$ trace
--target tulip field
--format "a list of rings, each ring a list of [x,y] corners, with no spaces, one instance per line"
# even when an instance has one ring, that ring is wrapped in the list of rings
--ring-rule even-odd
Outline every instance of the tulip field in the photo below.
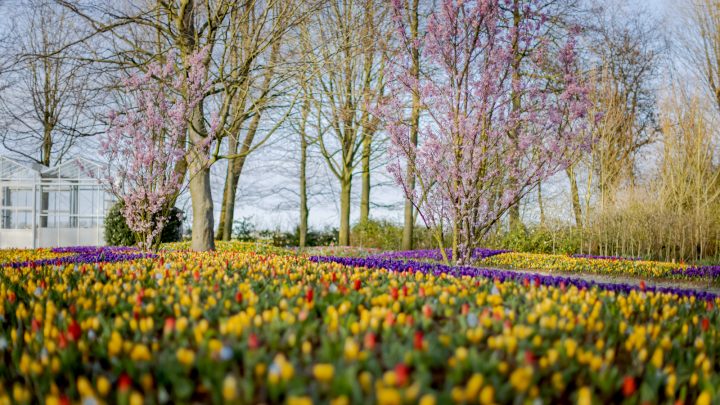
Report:
[[[256,244],[220,244],[217,252],[194,253],[182,244],[168,245],[154,255],[123,248],[84,248],[0,252],[0,403],[166,404],[187,403],[379,404],[606,403],[661,403],[708,404],[720,402],[720,298],[712,292],[646,286],[640,277],[636,284],[605,284],[556,275],[520,273],[507,269],[512,260],[521,260],[508,252],[475,253],[480,264],[504,259],[504,269],[447,266],[416,255],[314,256]],[[636,259],[566,258],[570,261],[582,260],[639,263]],[[650,277],[660,275],[649,269],[635,274]],[[673,269],[661,275],[686,272],[686,267]],[[714,277],[711,271],[697,277]]]

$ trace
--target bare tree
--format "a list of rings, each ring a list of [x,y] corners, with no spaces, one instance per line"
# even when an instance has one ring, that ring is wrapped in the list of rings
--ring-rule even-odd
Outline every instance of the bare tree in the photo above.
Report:
[[[213,85],[193,112],[188,135],[186,140],[190,146],[208,142],[207,129],[212,109],[218,118],[218,129],[210,163],[225,158],[241,158],[242,152],[222,154],[224,138],[237,137],[242,124],[260,108],[243,98],[254,84],[249,85],[248,76],[255,68],[262,69],[264,64],[255,63],[264,60],[273,42],[295,23],[300,2],[275,0],[269,1],[252,1],[239,3],[231,0],[197,0],[151,1],[144,3],[111,2],[89,5],[67,0],[55,0],[84,20],[94,29],[92,35],[105,38],[108,46],[94,55],[93,62],[116,65],[118,69],[143,69],[153,60],[163,60],[170,51],[178,54],[184,63],[179,67],[181,71],[187,70],[187,59],[199,50],[207,50],[201,63],[207,67],[208,79]],[[182,173],[190,172],[194,174],[189,180],[189,191],[192,202],[192,249],[197,250],[214,250],[214,212],[209,168],[205,157],[189,158],[175,169]],[[274,27],[281,27],[267,38],[267,29],[254,29],[259,21],[275,21]],[[255,36],[249,40],[258,47],[253,49],[242,48],[243,32]],[[241,55],[239,49],[248,52]]]
[[[68,11],[52,3],[42,0],[27,1],[13,21],[15,25],[8,42],[11,48],[13,65],[5,80],[8,84],[0,103],[0,113],[6,121],[5,126],[7,132],[0,135],[5,148],[27,160],[46,166],[60,163],[81,138],[95,135],[98,130],[98,122],[93,115],[93,106],[101,92],[87,79],[88,63],[80,60],[83,55],[75,48],[66,48],[67,44],[79,37],[82,28]]]
[[[708,94],[714,101],[716,107],[720,112],[720,0],[692,0],[692,6],[688,18],[687,24],[683,24],[683,30],[679,36],[684,39],[681,53],[685,58],[686,66],[690,71],[695,73],[703,84]]]
[[[227,152],[229,160],[221,207],[220,219],[217,235],[221,240],[230,240],[231,234],[238,181],[248,155],[262,146],[279,127],[282,121],[273,116],[277,123],[267,130],[257,139],[258,131],[266,110],[276,107],[279,99],[288,102],[280,97],[286,89],[283,85],[291,76],[285,66],[278,66],[278,60],[285,57],[287,53],[281,43],[290,27],[286,25],[293,20],[297,6],[291,2],[276,1],[268,3],[260,2],[247,2],[231,16],[229,41],[238,41],[225,46],[229,49],[229,66],[233,66],[231,81],[233,85],[230,89],[238,94],[234,96],[232,106],[229,112],[232,118],[227,131],[229,137]],[[285,108],[286,115],[292,108]],[[249,126],[245,126],[249,119]]]
[[[340,219],[339,244],[347,246],[350,242],[350,225],[351,191],[353,174],[359,164],[363,167],[363,215],[368,216],[370,184],[369,172],[370,146],[378,127],[377,119],[370,114],[370,107],[382,94],[383,80],[380,36],[387,32],[384,28],[386,11],[381,2],[370,0],[355,1],[345,0],[330,2],[325,9],[315,15],[313,30],[307,32],[304,51],[313,57],[318,70],[313,82],[314,112],[321,128],[317,128],[317,143],[329,169],[340,183]]]

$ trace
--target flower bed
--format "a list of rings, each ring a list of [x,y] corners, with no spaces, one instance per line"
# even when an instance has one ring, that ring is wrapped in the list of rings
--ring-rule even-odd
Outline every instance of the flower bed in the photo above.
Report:
[[[720,278],[720,266],[700,266],[698,267],[691,267],[680,269],[673,270],[672,275],[683,278],[705,278],[716,279]]]
[[[157,255],[142,253],[135,249],[124,247],[86,247],[58,248],[52,250],[62,256],[52,258],[28,260],[20,262],[11,262],[4,265],[12,268],[33,267],[40,267],[50,265],[58,266],[68,264],[98,263],[103,262],[118,262],[134,260],[145,258],[153,258]]]
[[[0,401],[21,403],[78,400],[136,404],[205,402],[244,403],[468,403],[516,403],[535,400],[545,403],[692,402],[709,403],[719,395],[719,299],[711,294],[627,286],[617,288],[559,277],[375,259],[315,258],[315,263],[303,257],[226,251],[221,253],[174,252],[128,262],[0,269]]]
[[[674,271],[678,269],[685,269],[687,265],[663,262],[645,261],[615,260],[580,258],[575,258],[564,255],[534,254],[527,253],[504,253],[487,258],[478,262],[480,266],[500,267],[514,269],[521,269],[593,274],[664,278],[671,278],[677,275]]]
[[[69,255],[72,253],[63,253],[48,249],[0,249],[0,266],[10,263],[33,261],[34,260],[40,260],[51,259]]]
[[[280,248],[267,243],[259,242],[243,242],[235,240],[229,241],[215,241],[216,251],[221,252],[241,252],[261,254],[291,254],[292,252],[286,249]],[[188,240],[183,242],[163,243],[160,250],[169,252],[176,251],[191,251],[191,244]]]
[[[394,260],[403,260],[414,259],[427,260],[442,261],[443,259],[440,249],[430,249],[426,250],[394,251],[379,254],[371,256],[372,258]],[[475,248],[471,257],[474,259],[482,259],[503,253],[510,252],[506,250],[500,250],[480,248]],[[448,258],[452,259],[452,249],[445,249]]]
[[[610,256],[596,255],[582,254],[574,254],[570,257],[577,258],[595,259],[608,260],[622,260],[637,261],[644,260],[640,257],[632,257]]]

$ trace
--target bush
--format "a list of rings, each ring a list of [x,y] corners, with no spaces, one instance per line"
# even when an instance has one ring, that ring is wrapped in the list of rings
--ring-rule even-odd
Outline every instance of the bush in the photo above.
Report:
[[[234,239],[246,242],[255,240],[254,234],[256,229],[254,224],[251,221],[251,217],[244,217],[240,219],[233,222],[233,227],[232,231]]]
[[[575,227],[569,226],[560,226],[552,228],[547,226],[537,225],[525,227],[518,227],[511,231],[497,234],[490,238],[488,245],[492,247],[497,247],[518,252],[568,254],[579,252],[581,243],[581,234]]]
[[[122,213],[124,204],[121,201],[112,206],[105,218],[105,241],[108,245],[115,246],[131,246],[136,244],[135,238],[132,232],[128,226]],[[170,217],[161,234],[161,242],[164,243],[182,241],[182,219],[183,213],[178,207],[173,207],[170,212]]]
[[[338,236],[338,228],[326,227],[318,231],[313,229],[309,230],[306,236],[306,246],[325,246],[337,244]],[[298,245],[299,243],[299,228],[297,228],[295,233],[298,239]]]
[[[351,245],[370,248],[376,248],[386,250],[398,250],[402,241],[402,228],[387,220],[370,220],[356,224],[351,230]]]

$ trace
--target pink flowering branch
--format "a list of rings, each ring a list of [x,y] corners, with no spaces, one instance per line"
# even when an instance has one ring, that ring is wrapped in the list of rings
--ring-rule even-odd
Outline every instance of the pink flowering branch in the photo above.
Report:
[[[428,17],[426,34],[421,44],[409,44],[422,49],[423,71],[418,82],[413,76],[407,59],[399,57],[389,61],[389,96],[377,107],[377,113],[384,119],[391,142],[389,171],[412,202],[426,226],[435,229],[440,247],[445,248],[444,231],[451,230],[454,260],[467,261],[473,249],[509,208],[541,181],[565,168],[577,150],[587,144],[580,126],[587,109],[587,90],[575,74],[574,39],[570,37],[565,46],[553,55],[543,37],[548,19],[537,1],[525,1],[521,21],[513,29],[512,18],[501,7],[501,0],[443,0]],[[405,111],[413,92],[419,93],[423,111],[417,148],[410,140],[410,126]],[[512,63],[517,51],[525,55],[522,72],[514,72]],[[403,22],[401,2],[394,2],[394,22]],[[405,28],[400,24],[396,34],[400,43],[407,44]],[[417,189],[408,188],[410,175],[416,178]],[[522,100],[520,109],[513,107],[514,96]],[[549,65],[560,64],[549,75]]]
[[[110,129],[101,141],[100,153],[108,163],[100,180],[124,205],[122,212],[129,228],[135,234],[138,245],[144,250],[157,249],[161,232],[167,223],[172,205],[183,188],[184,173],[177,170],[190,154],[209,164],[209,149],[214,138],[217,120],[213,119],[206,142],[196,146],[187,141],[187,134],[192,112],[202,100],[209,86],[205,79],[204,58],[207,50],[203,49],[190,56],[187,61],[187,77],[178,69],[175,58],[171,56],[165,65],[152,64],[145,73],[131,76],[123,82],[131,99],[130,106],[121,112],[110,111]]]

